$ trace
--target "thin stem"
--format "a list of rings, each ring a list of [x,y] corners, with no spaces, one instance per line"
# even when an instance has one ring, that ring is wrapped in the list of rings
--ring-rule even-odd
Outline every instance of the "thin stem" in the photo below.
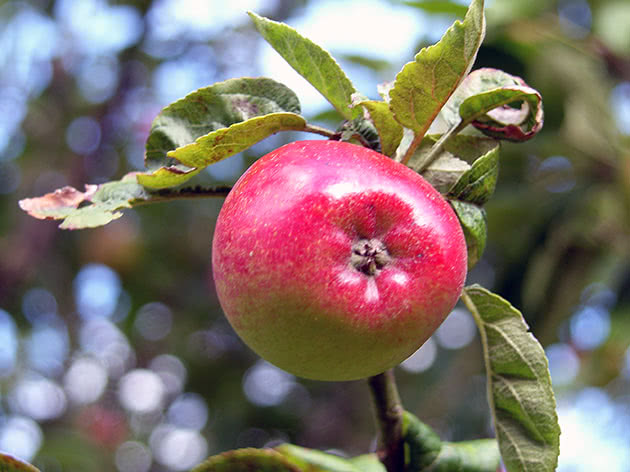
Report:
[[[300,131],[308,132],[321,135],[329,138],[330,139],[335,139],[338,137],[338,133],[322,127],[310,124],[307,123],[305,127],[300,129]]]
[[[367,379],[371,390],[380,432],[380,458],[388,472],[401,472],[404,468],[404,450],[402,437],[403,431],[403,409],[395,381],[393,369]]]
[[[169,201],[181,199],[209,198],[212,197],[226,197],[232,187],[227,186],[221,186],[206,188],[199,186],[194,187],[187,187],[175,190],[171,189],[163,189],[150,192],[150,197],[146,199],[136,199],[131,202],[134,207],[137,206],[165,201]]]
[[[431,150],[422,163],[417,167],[417,172],[421,173],[435,161],[443,151],[446,141],[458,133],[469,124],[468,121],[461,120],[459,124],[453,127],[443,134],[437,142],[433,146]]]

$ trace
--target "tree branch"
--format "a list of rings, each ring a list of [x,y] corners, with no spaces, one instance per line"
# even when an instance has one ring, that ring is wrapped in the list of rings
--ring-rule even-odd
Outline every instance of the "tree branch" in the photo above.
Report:
[[[396,385],[393,368],[383,373],[369,378],[368,382],[372,395],[380,432],[380,458],[388,472],[400,472],[404,470],[404,450],[402,438],[403,414],[403,409]]]

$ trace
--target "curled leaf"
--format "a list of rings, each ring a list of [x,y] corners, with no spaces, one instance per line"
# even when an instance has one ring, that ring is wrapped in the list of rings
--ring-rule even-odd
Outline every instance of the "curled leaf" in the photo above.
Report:
[[[411,155],[444,105],[470,70],[474,61],[485,34],[485,21],[483,9],[484,0],[473,0],[463,21],[456,21],[446,32],[438,43],[423,49],[415,56],[415,60],[405,65],[396,78],[393,88],[389,91],[390,105],[396,119],[402,126],[413,130],[414,138],[408,154]]]
[[[524,141],[530,139],[542,128],[544,116],[542,105],[542,99],[540,93],[530,87],[520,78],[496,69],[484,68],[471,72],[464,80],[447,103],[441,113],[441,117],[450,127],[463,124],[470,124],[475,128],[485,134],[494,138],[515,141]]]

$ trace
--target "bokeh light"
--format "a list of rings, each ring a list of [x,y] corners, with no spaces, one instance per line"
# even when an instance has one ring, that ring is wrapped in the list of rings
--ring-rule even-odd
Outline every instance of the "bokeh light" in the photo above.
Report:
[[[172,324],[172,313],[170,308],[165,304],[158,302],[152,302],[142,306],[138,311],[134,322],[134,326],[141,336],[150,341],[157,341],[167,336],[171,330]]]
[[[419,373],[428,370],[435,362],[437,355],[437,345],[433,337],[427,340],[417,351],[404,361],[401,363],[400,367],[408,372]]]
[[[200,395],[193,393],[184,393],[176,398],[170,406],[167,412],[168,423],[181,428],[196,430],[200,430],[204,428],[208,419],[208,408],[205,401]]]
[[[580,360],[576,352],[570,345],[562,343],[556,343],[548,346],[545,351],[548,359],[550,372],[553,385],[559,387],[567,385],[574,381],[580,370]]]
[[[96,318],[88,321],[81,326],[79,333],[79,344],[84,353],[91,354],[101,361],[106,368],[110,377],[117,378],[121,376],[134,361],[134,357],[133,352],[125,335],[113,324],[109,320]]]
[[[596,348],[606,341],[610,332],[610,315],[604,308],[600,307],[587,306],[578,310],[572,317],[570,321],[570,333],[573,344],[580,350],[591,350]]]
[[[561,156],[552,156],[543,160],[538,166],[535,177],[536,181],[542,183],[547,191],[551,193],[562,193],[570,190],[576,185],[573,166],[568,158]]]
[[[38,423],[31,419],[21,416],[9,416],[0,426],[0,450],[4,452],[17,457],[26,461],[31,461],[41,446],[43,438],[43,433]]]
[[[150,449],[143,444],[137,441],[126,441],[117,448],[115,455],[115,463],[119,472],[149,472],[152,462],[152,455]]]
[[[118,397],[122,406],[130,411],[134,413],[151,413],[161,408],[165,400],[165,388],[159,376],[150,370],[142,369],[136,369],[127,373],[120,379],[118,387]]]
[[[187,378],[187,370],[181,360],[175,356],[168,354],[163,354],[153,358],[149,364],[149,369],[157,374],[161,380],[166,390],[167,394],[171,397],[178,395],[182,390]]]
[[[206,458],[208,449],[208,445],[206,440],[198,431],[189,429],[175,427],[171,425],[161,425],[155,429],[150,438],[150,446],[156,461],[172,470],[177,471],[187,470],[196,465]]]
[[[119,277],[113,270],[106,266],[101,264],[89,264],[82,268],[74,280],[74,291],[78,312],[84,319],[88,319],[98,317],[111,317],[115,311],[121,291],[121,285]]]
[[[9,313],[1,309],[0,310],[0,378],[3,378],[12,375],[16,365],[18,345],[18,335],[16,326],[12,318]]]
[[[466,346],[475,338],[476,332],[476,326],[472,317],[467,310],[460,308],[455,308],[448,316],[436,331],[434,335],[437,343],[442,347],[448,349],[459,349]]]
[[[259,406],[275,406],[281,404],[287,397],[296,383],[294,377],[290,374],[274,366],[263,360],[258,360],[256,364],[247,371],[243,379],[243,389],[248,400],[252,403]]]
[[[624,81],[617,85],[612,91],[610,97],[610,104],[619,130],[626,135],[630,135],[630,82]]]
[[[561,454],[559,459],[558,472],[589,472],[597,470],[604,470],[610,472],[625,472],[630,461],[630,410],[626,404],[615,401],[603,389],[592,387],[584,389],[572,397],[559,402],[558,414],[562,433],[560,439]]]
[[[54,419],[60,417],[66,410],[67,402],[65,394],[62,388],[55,382],[49,379],[35,375],[28,375],[16,381],[9,395],[9,403],[12,411],[17,414],[32,418],[37,421],[45,421]]]
[[[74,119],[69,125],[66,131],[66,143],[71,150],[78,154],[88,154],[97,150],[101,141],[101,128],[99,123],[95,119],[85,116]]]
[[[75,358],[64,375],[64,386],[70,400],[78,404],[87,404],[97,401],[101,396],[105,390],[108,380],[107,370],[100,361],[94,358],[86,356]]]
[[[25,341],[27,358],[29,366],[34,369],[45,375],[54,376],[61,374],[70,350],[69,339],[66,324],[59,318],[55,317],[51,317],[44,322],[38,323],[29,334]]]

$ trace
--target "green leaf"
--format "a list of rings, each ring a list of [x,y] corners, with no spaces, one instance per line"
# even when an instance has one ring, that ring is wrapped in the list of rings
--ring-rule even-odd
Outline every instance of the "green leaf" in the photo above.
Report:
[[[409,160],[407,165],[420,174],[442,193],[446,195],[463,176],[471,171],[470,163],[474,163],[478,169],[467,178],[479,179],[483,177],[488,179],[492,174],[486,176],[480,171],[487,170],[487,162],[494,157],[498,158],[498,141],[482,136],[456,135],[443,143],[437,156],[433,155],[438,136],[428,135],[423,140]],[[425,168],[426,163],[430,159],[434,160]],[[484,182],[490,189],[490,181]],[[484,158],[483,162],[477,163],[480,158]]]
[[[459,17],[465,16],[466,10],[466,6],[456,2],[444,0],[422,0],[418,1],[408,1],[402,2],[406,5],[421,9],[429,13],[436,14],[447,14]]]
[[[432,464],[438,457],[442,447],[442,443],[438,435],[429,426],[422,422],[414,415],[404,410],[403,415],[403,436],[405,451],[405,460],[408,470],[413,471],[421,471]]]
[[[299,116],[300,106],[297,96],[287,87],[269,78],[241,78],[224,81],[198,90],[164,108],[154,120],[146,145],[145,161],[149,172],[138,174],[138,182],[151,188],[167,188],[180,185],[199,173],[205,166],[245,149],[273,133],[287,129],[303,129],[305,121]],[[218,144],[222,138],[230,144],[212,152],[211,158],[204,160],[199,158],[199,154],[206,152],[211,144]],[[192,152],[197,158],[185,160]],[[229,154],[229,149],[236,149],[238,143],[238,151]],[[187,147],[180,157],[179,148]],[[196,166],[197,161],[208,162],[203,165]],[[246,123],[241,127],[236,125]]]
[[[456,443],[442,442],[434,431],[409,412],[403,412],[403,438],[405,445],[406,470],[410,472],[496,472],[500,464],[501,459],[496,439],[483,439]]]
[[[477,440],[455,443],[450,443],[444,442],[437,458],[430,466],[423,470],[423,472],[497,472],[500,466],[501,458],[498,445],[496,439],[481,439]]]
[[[462,299],[472,314],[479,329],[482,341],[488,381],[488,394],[501,454],[508,472],[543,472],[555,470],[559,453],[559,428],[547,359],[543,349],[534,336],[528,331],[528,327],[521,314],[504,299],[479,286],[465,287]]]
[[[468,253],[468,269],[472,268],[480,259],[485,248],[487,237],[487,226],[486,215],[484,209],[474,204],[456,200],[450,200],[450,203],[454,210],[462,226],[466,242]]]
[[[471,168],[460,177],[456,184],[452,187],[448,193],[448,198],[455,199],[479,205],[485,204],[493,194],[495,189],[499,170],[499,147],[498,145],[479,158],[474,162]]]
[[[274,449],[279,452],[287,459],[301,470],[312,472],[361,472],[361,469],[357,469],[349,460],[341,457],[319,451],[290,444],[282,444]]]
[[[370,454],[366,454],[355,457],[349,460],[352,465],[354,465],[357,470],[363,472],[386,472],[386,468],[375,453]]]
[[[422,50],[415,56],[415,60],[405,65],[397,76],[393,87],[389,93],[391,107],[397,120],[402,126],[413,130],[415,137],[407,155],[411,155],[442,108],[472,67],[485,33],[485,22],[483,10],[484,0],[473,0],[463,22],[457,21],[450,27],[438,43]]]
[[[232,79],[199,89],[164,108],[153,121],[151,129],[146,145],[146,165],[151,170],[160,166],[172,165],[175,161],[167,158],[167,153],[172,150],[193,143],[198,138],[217,130],[255,117],[273,113],[301,113],[298,97],[289,88],[269,78],[241,78]]]
[[[31,465],[6,454],[0,453],[0,472],[38,472],[40,470]]]
[[[441,117],[451,126],[464,126],[470,124],[485,134],[500,139],[515,141],[524,141],[530,139],[542,128],[544,115],[542,105],[542,99],[539,93],[530,87],[520,78],[495,69],[483,68],[471,72],[464,80],[447,103],[441,113]]]
[[[150,173],[140,173],[137,177],[139,183],[149,188],[158,189],[171,187],[182,184],[208,166],[240,152],[250,147],[254,144],[280,131],[297,130],[304,130],[307,124],[302,116],[291,113],[272,113],[265,115],[251,118],[245,121],[217,130],[199,138],[192,143],[168,152],[168,157],[176,159],[187,167],[189,171],[181,171],[178,166],[171,166],[161,167]]]
[[[367,112],[379,135],[380,146],[382,154],[392,157],[395,153],[403,137],[403,128],[395,119],[392,111],[387,103],[383,101],[365,100],[355,101],[353,105],[363,107]]]
[[[299,472],[303,470],[292,464],[280,453],[272,449],[263,449],[245,448],[226,452],[213,456],[190,471],[193,472],[249,472],[253,471],[260,472]]]
[[[339,65],[329,53],[308,39],[302,36],[290,26],[264,18],[252,12],[248,12],[256,28],[268,43],[303,77],[321,93],[345,119],[353,119],[359,116],[358,112],[351,109],[351,97],[356,90]]]

